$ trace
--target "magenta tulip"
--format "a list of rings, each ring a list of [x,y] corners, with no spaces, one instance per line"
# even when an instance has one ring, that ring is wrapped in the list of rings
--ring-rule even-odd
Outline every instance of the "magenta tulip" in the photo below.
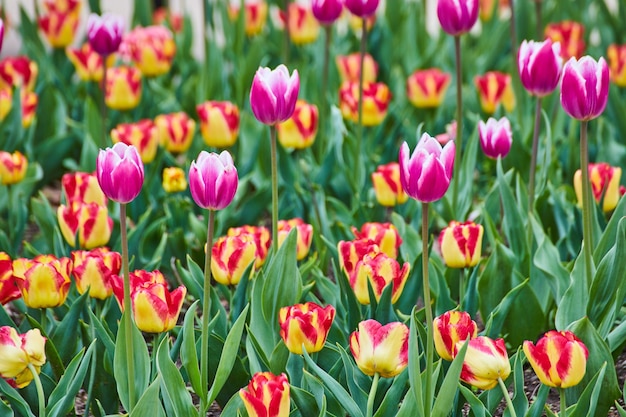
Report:
[[[87,26],[87,34],[89,43],[94,50],[101,55],[109,55],[117,51],[122,40],[125,25],[123,19],[119,16],[110,14],[106,14],[99,16],[95,14],[91,14],[88,19]]]
[[[561,47],[560,42],[552,42],[549,38],[542,42],[528,41],[524,40],[520,47],[518,54],[518,63],[520,79],[524,87],[530,94],[541,97],[550,94],[557,87],[561,77],[563,63],[560,55]]]
[[[205,209],[216,210],[221,210],[230,204],[233,199],[238,187],[238,174],[229,151],[224,151],[218,155],[217,153],[202,151],[196,160],[192,162],[189,171],[189,185],[192,196],[197,205]]]
[[[312,0],[312,12],[314,16],[320,23],[325,25],[329,25],[336,21],[340,16],[343,10],[343,5],[342,0]]]
[[[512,132],[509,120],[505,117],[498,120],[493,118],[489,118],[486,123],[482,121],[479,121],[479,135],[481,148],[487,157],[494,159],[500,157],[504,158],[510,150],[512,142]]]
[[[596,118],[603,112],[607,104],[609,89],[609,70],[606,61],[602,57],[596,62],[591,56],[584,56],[578,60],[572,57],[565,65],[563,71],[563,76],[561,88],[561,104],[567,114],[576,119],[586,121]]]
[[[344,4],[347,9],[354,15],[360,17],[366,17],[370,16],[375,13],[377,8],[379,4],[379,0],[344,0]]]
[[[5,29],[4,22],[1,18],[0,20],[0,50],[1,52],[4,37],[4,33]]]
[[[261,122],[268,125],[273,125],[285,121],[291,117],[294,111],[299,91],[300,83],[298,71],[294,70],[291,77],[286,66],[282,64],[272,71],[268,67],[259,68],[254,77],[250,94],[250,102],[252,111],[256,118]]]
[[[135,199],[141,190],[144,180],[144,167],[137,149],[122,142],[119,142],[112,147],[105,150],[100,150],[96,163],[96,169],[97,179],[101,189],[108,198],[114,201],[125,204]]]
[[[400,176],[402,187],[409,196],[423,203],[433,202],[443,197],[449,187],[452,176],[455,157],[455,141],[448,142],[444,147],[434,138],[425,132],[411,155],[408,144],[404,141],[399,154]]]
[[[469,32],[477,21],[479,9],[478,0],[438,0],[437,9],[437,15],[443,30],[450,35],[457,36]]]

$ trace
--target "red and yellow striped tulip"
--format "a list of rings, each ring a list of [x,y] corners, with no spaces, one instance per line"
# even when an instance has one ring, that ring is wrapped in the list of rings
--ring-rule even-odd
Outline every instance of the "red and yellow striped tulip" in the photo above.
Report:
[[[308,353],[318,352],[323,348],[329,331],[334,319],[336,311],[334,307],[329,305],[324,308],[312,302],[307,302],[303,304],[298,304],[288,307],[282,307],[279,312],[279,316],[280,334],[285,344],[290,352],[299,355],[303,353],[303,348]]]
[[[473,267],[480,261],[482,246],[482,239],[484,231],[483,226],[470,221],[462,223],[455,221],[451,221],[448,226],[443,230],[439,236],[439,242],[441,249],[443,259],[446,265],[451,268],[458,268]]]
[[[33,123],[38,102],[38,97],[35,92],[22,91],[20,93],[22,113],[22,127],[27,128]],[[13,101],[13,91],[9,90],[0,90],[0,121],[5,119],[12,107]]]
[[[375,126],[380,124],[386,116],[391,96],[389,89],[384,83],[364,83],[363,87],[362,122],[364,126]],[[339,93],[339,106],[343,117],[358,124],[358,116],[359,86],[357,82],[344,82],[341,87]]]
[[[477,89],[482,110],[488,115],[492,115],[497,109],[501,103],[507,112],[511,112],[515,107],[515,98],[511,82],[511,75],[496,71],[490,71],[481,76],[477,76],[473,79]]]
[[[300,45],[314,42],[318,37],[320,26],[312,11],[311,3],[290,2],[288,8],[288,14],[287,23],[289,27],[289,32],[291,40],[295,45]]]
[[[197,112],[200,119],[200,128],[202,136],[206,145],[209,146],[221,148],[229,147],[235,144],[238,136],[240,120],[239,109],[235,104],[227,101],[208,101],[201,104],[196,107]]]
[[[559,42],[561,46],[561,56],[565,62],[572,57],[580,58],[584,53],[586,45],[584,39],[584,27],[581,23],[568,20],[548,24],[545,29],[545,36],[555,42]]]
[[[157,76],[169,72],[176,52],[176,46],[171,31],[165,27],[156,25],[158,26],[138,27],[125,35],[120,46],[120,54],[128,60],[131,60],[139,69],[144,76],[149,77]]]
[[[626,87],[626,44],[616,45],[618,44],[612,44],[608,47],[607,54],[611,78],[616,85],[620,87]]]
[[[213,246],[211,260],[211,272],[216,282],[226,285],[234,285],[238,284],[249,265],[255,261],[257,250],[256,245],[252,236],[247,234],[243,234],[236,236],[224,236],[219,238]]]
[[[277,124],[277,132],[278,140],[284,148],[303,149],[309,147],[314,143],[318,128],[319,115],[317,105],[310,104],[303,100],[297,100],[294,112],[290,118],[284,122]]]
[[[589,178],[593,195],[597,203],[602,205],[603,212],[610,212],[617,206],[622,194],[620,190],[620,182],[622,171],[620,167],[613,167],[606,163],[589,163],[588,168]],[[582,206],[582,173],[579,168],[574,175],[573,183],[579,206]]]
[[[246,389],[240,389],[239,394],[243,402],[249,417],[289,417],[290,411],[290,386],[286,375],[282,374],[277,376],[269,372],[259,372],[254,374]]]
[[[19,334],[15,328],[8,326],[2,326],[0,329],[0,356],[2,359],[0,362],[0,377],[7,379],[14,383],[17,388],[22,388],[28,385],[32,381],[34,377],[28,365],[32,365],[38,374],[46,361],[45,346],[46,338],[42,336],[39,329],[30,330],[23,334]]]
[[[69,46],[66,50],[66,54],[68,58],[72,63],[80,79],[84,81],[88,81],[101,82],[103,77],[103,59],[101,55],[94,51],[90,44],[86,42],[79,48],[71,48]],[[113,63],[115,59],[115,53],[107,56],[107,67],[110,67]]]
[[[46,12],[38,19],[39,26],[50,44],[54,48],[62,48],[70,45],[73,41],[79,21],[80,16],[81,4],[80,0],[45,0],[44,5]]]
[[[16,57],[9,57],[5,58],[0,61],[0,90],[11,90],[13,87],[20,88],[31,93],[34,89],[38,73],[38,67],[35,61],[31,61],[27,56],[18,56]]]
[[[344,271],[348,280],[355,270],[357,263],[366,255],[374,256],[376,254],[381,252],[380,247],[373,241],[369,239],[360,239],[352,241],[340,241],[337,246],[338,246],[339,261],[340,269]]]
[[[383,326],[375,320],[369,320],[359,322],[358,329],[350,335],[350,349],[358,367],[365,374],[371,376],[377,373],[382,377],[391,378],[401,373],[408,364],[408,346],[409,330],[407,326],[399,322],[392,322]]]
[[[429,68],[431,69],[418,70],[411,74],[407,80],[407,96],[410,102],[417,108],[436,108],[442,103],[443,99],[451,80],[451,75],[436,68]]]
[[[371,177],[376,197],[378,203],[386,207],[392,207],[396,205],[405,203],[409,198],[401,186],[399,164],[396,162],[392,162],[387,164],[378,166],[376,171],[372,173]]]
[[[0,251],[0,304],[3,305],[13,300],[20,298],[21,293],[15,282],[13,271],[12,260],[8,254]]]
[[[13,272],[17,285],[21,292],[23,300],[28,307],[35,308],[49,308],[61,306],[65,302],[71,285],[70,276],[70,272],[72,268],[72,262],[68,257],[57,258],[52,255],[39,255],[32,259],[20,258],[13,261]]]
[[[101,206],[106,206],[107,202],[107,199],[99,185],[95,173],[77,172],[64,174],[61,181],[63,193],[64,193],[67,202],[78,201],[84,203],[95,203]]]
[[[396,259],[398,254],[398,250],[402,242],[402,240],[396,228],[393,224],[389,223],[368,222],[363,224],[360,231],[354,227],[352,227],[352,231],[357,240],[370,240],[379,246],[380,250],[389,257]]]
[[[75,280],[77,289],[80,294],[88,291],[90,297],[103,300],[113,295],[113,288],[111,284],[111,276],[120,274],[121,264],[121,255],[106,248],[98,248],[90,251],[74,251],[71,253],[73,264],[72,274]]]
[[[312,241],[313,233],[313,227],[309,224],[305,223],[302,219],[298,218],[287,220],[280,220],[277,225],[278,231],[278,245],[280,247],[288,235],[291,229],[295,228],[297,232],[297,260],[302,260],[308,255]]]
[[[472,320],[470,315],[466,312],[458,311],[448,311],[443,314],[435,318],[433,324],[434,340],[435,348],[440,357],[448,361],[452,361],[455,353],[455,347],[458,342],[477,337],[477,326],[476,322]]]
[[[270,232],[268,228],[261,226],[254,226],[247,225],[233,228],[229,228],[227,232],[227,236],[235,236],[248,235],[255,244],[256,249],[255,260],[255,269],[260,268],[265,262],[271,242]]]
[[[264,0],[244,0],[245,35],[250,36],[258,35],[263,29],[266,23],[268,12],[268,3]],[[229,3],[228,12],[230,20],[235,22],[238,18],[240,6],[240,0],[232,0]]]
[[[336,62],[341,80],[342,82],[349,81],[356,82],[358,83],[360,75],[360,52],[347,55],[340,55],[336,57]],[[365,53],[363,67],[364,67],[363,82],[372,83],[376,81],[378,73],[378,65],[371,55]]]
[[[188,185],[185,173],[181,168],[177,167],[166,167],[163,171],[163,176],[162,185],[165,191],[169,193],[173,193],[180,192],[186,190]]]
[[[401,268],[399,263],[394,259],[381,252],[374,255],[366,255],[356,264],[354,272],[349,278],[349,282],[354,292],[357,299],[361,304],[370,305],[369,285],[372,289],[377,302],[379,301],[383,291],[388,284],[392,285],[392,289],[391,302],[394,303],[398,300],[403,290],[408,278],[410,270],[410,265],[405,262]]]
[[[196,122],[183,112],[175,112],[177,113],[165,114],[157,116],[154,121],[158,131],[159,141],[162,146],[171,153],[181,153],[188,150],[192,143],[194,135]]]
[[[0,151],[0,184],[7,185],[15,184],[21,182],[25,177],[28,165],[28,161],[24,155],[18,151],[11,153],[3,151]]]
[[[113,143],[123,142],[128,145],[132,145],[136,147],[144,164],[154,161],[159,143],[159,136],[157,126],[149,119],[144,119],[134,123],[122,123],[115,127],[111,132],[111,136]]]
[[[504,381],[510,374],[511,369],[504,341],[502,338],[494,340],[484,336],[479,336],[469,341],[460,377],[461,380],[479,389],[488,390],[494,388],[498,383],[499,378]],[[465,342],[460,340],[455,347],[455,357],[458,352]]]
[[[135,67],[129,66],[110,67],[107,72],[105,102],[108,108],[119,110],[129,110],[134,108],[140,103],[142,89],[141,74],[140,70]]]
[[[60,229],[64,238],[69,245],[73,247],[77,246],[76,237],[78,234],[78,246],[86,249],[90,249],[107,244],[110,238],[113,227],[113,221],[108,215],[108,210],[106,206],[102,206],[95,203],[83,203],[79,201],[73,201],[66,205],[60,205],[57,210],[57,217]]]

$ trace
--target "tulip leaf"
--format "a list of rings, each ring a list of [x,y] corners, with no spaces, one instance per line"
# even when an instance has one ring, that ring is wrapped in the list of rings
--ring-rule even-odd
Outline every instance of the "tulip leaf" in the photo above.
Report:
[[[0,417],[13,417],[14,415],[13,411],[9,405],[2,401],[0,401]]]
[[[517,351],[510,359],[513,363],[512,372],[505,382],[508,387],[509,380],[513,379],[514,387],[514,394],[512,400],[513,405],[516,412],[525,415],[528,409],[528,401],[524,389],[524,374],[523,365],[525,361],[525,357],[522,353],[521,347],[519,347]]]
[[[247,335],[246,342],[247,352],[249,356],[251,361],[255,360],[253,361],[259,365],[252,367],[251,365],[251,369],[255,370],[253,373],[259,372],[270,369],[270,362],[266,355],[255,334],[259,333],[258,329],[253,332],[251,326],[247,326]]]
[[[159,374],[144,392],[128,417],[143,417],[147,416],[154,417],[165,417],[166,415],[165,411],[159,397],[160,387],[162,384],[162,377]]]
[[[371,383],[370,378],[365,376],[355,365],[352,359],[348,355],[344,348],[338,345],[342,360],[348,387],[350,393],[355,402],[361,406],[361,411],[365,414],[369,391],[368,387]]]
[[[582,318],[586,315],[586,310],[589,299],[589,295],[585,277],[584,254],[581,250],[578,257],[577,257],[570,275],[570,285],[563,296],[558,305],[555,317],[555,327],[558,329],[564,329],[572,323]]]
[[[270,371],[275,374],[279,374],[285,370],[290,356],[290,353],[285,344],[282,340],[277,343],[272,352],[269,359]]]
[[[317,404],[315,397],[309,392],[294,385],[290,385],[290,393],[291,397],[296,405],[298,410],[302,417],[316,417],[320,414],[320,410]]]
[[[98,339],[105,347],[106,356],[110,358],[110,364],[113,360],[113,353],[115,350],[115,344],[111,336],[110,332],[105,328],[100,319],[97,318],[91,309],[87,309],[89,315],[90,325],[94,326],[95,331],[98,337]]]
[[[182,337],[183,341],[180,354],[181,361],[187,373],[194,392],[199,393],[203,393],[196,346],[196,341],[194,325],[196,311],[198,306],[199,300],[196,300],[189,308],[185,314],[183,325]],[[208,328],[206,331],[210,331]]]
[[[600,369],[588,383],[585,389],[577,400],[576,404],[572,412],[567,415],[571,417],[590,417],[596,415],[595,412],[597,407],[600,394],[603,385],[607,362],[605,362]]]
[[[456,355],[450,366],[445,376],[434,403],[431,415],[435,417],[445,417],[449,415],[455,403],[454,399],[457,393],[458,383],[467,349],[468,342],[466,341],[460,351]],[[428,403],[433,400],[427,399]]]
[[[196,412],[191,397],[186,388],[185,383],[179,371],[169,355],[169,338],[163,338],[157,350],[156,359],[156,365],[158,372],[161,377],[161,391],[165,404],[169,403],[175,414],[181,416],[185,415],[190,416]]]
[[[596,263],[599,263],[605,256],[610,249],[615,246],[616,239],[619,233],[620,229],[619,227],[622,222],[624,216],[626,216],[626,198],[620,198],[617,206],[614,210],[608,223],[602,235],[593,252],[593,258]]]
[[[408,364],[410,385],[412,389],[413,396],[417,404],[418,411],[420,415],[425,415],[424,401],[423,394],[421,376],[421,370],[418,333],[418,326],[422,327],[421,322],[416,319],[416,308],[414,306],[410,321],[409,344],[409,355]],[[423,347],[423,338],[421,344]]]
[[[546,385],[541,384],[536,396],[534,398],[533,402],[525,416],[526,417],[541,417],[544,406],[548,397],[550,391],[550,387]]]
[[[461,393],[470,407],[475,417],[483,417],[491,415],[481,400],[468,388],[460,382],[458,382],[458,387]]]
[[[29,405],[20,394],[17,390],[10,386],[4,378],[0,378],[0,391],[8,402],[11,408],[21,416],[34,417]]]
[[[552,293],[552,297],[556,303],[559,303],[570,283],[569,273],[559,260],[560,256],[557,249],[546,235],[534,216],[529,216],[530,220],[538,247],[533,257],[534,266],[540,271],[542,276],[537,278],[545,280],[548,284]]]
[[[203,273],[201,269],[189,255],[187,255],[187,260],[188,270],[184,268],[179,260],[176,261],[176,266],[178,273],[183,283],[186,287],[191,296],[200,301],[203,293],[203,281],[198,277],[203,277]]]
[[[339,286],[339,291],[343,308],[337,308],[337,314],[346,314],[345,321],[348,327],[346,331],[350,332],[358,327],[358,323],[362,320],[361,306],[356,298],[355,294],[350,285],[344,270],[339,271],[333,260],[333,270]]]
[[[454,174],[459,176],[459,191],[457,203],[457,207],[452,207],[455,211],[454,219],[465,219],[472,205],[473,200],[474,172],[476,168],[477,152],[479,140],[478,135],[478,129],[474,129],[472,134],[467,140],[461,161],[455,161],[455,164],[460,162],[460,169],[456,170]],[[474,123],[477,124],[477,119]]]
[[[409,389],[406,394],[400,405],[399,409],[395,415],[397,417],[423,417],[424,415],[423,410],[417,406],[417,402],[414,396],[414,389]]]
[[[386,392],[384,397],[374,416],[375,417],[394,417],[398,411],[399,405],[403,397],[405,397],[409,391],[408,382],[409,373],[406,369],[395,377],[392,384]]]
[[[244,408],[244,404],[238,392],[237,394],[233,395],[227,403],[222,409],[220,417],[239,417],[242,415],[240,410]]]
[[[64,363],[66,363],[70,360],[71,356],[75,354],[77,342],[77,339],[75,331],[78,327],[79,321],[87,299],[89,295],[89,291],[85,291],[82,295],[75,300],[71,305],[68,313],[63,318],[59,324],[55,326],[50,336],[54,344],[60,352],[61,357]]]
[[[57,379],[60,379],[65,371],[65,367],[57,349],[55,345],[52,341],[45,344],[45,349],[47,361],[50,365],[54,374]],[[34,318],[27,314],[26,313],[26,318],[33,329],[38,328],[44,337],[48,336],[42,328],[40,324]],[[46,309],[43,309],[43,313],[46,314],[47,313]]]

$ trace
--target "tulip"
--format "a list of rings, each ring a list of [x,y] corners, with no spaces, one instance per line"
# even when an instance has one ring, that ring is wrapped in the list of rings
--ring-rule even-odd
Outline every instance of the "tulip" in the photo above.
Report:
[[[380,250],[389,257],[395,259],[397,258],[399,248],[402,243],[402,240],[395,226],[390,223],[384,223],[368,222],[363,224],[360,231],[354,227],[351,228],[354,235],[357,240],[370,240],[379,246]]]
[[[22,124],[23,128],[28,128],[33,122],[38,102],[38,97],[35,92],[20,91]],[[13,101],[13,91],[9,89],[0,90],[0,121],[5,119],[12,107]]]
[[[433,202],[443,197],[449,187],[455,160],[455,146],[454,141],[449,142],[443,147],[432,137],[428,133],[424,133],[412,154],[410,154],[408,144],[404,141],[399,154],[400,176],[402,187],[409,196],[423,203]]]
[[[38,374],[40,370],[46,361],[45,346],[46,338],[42,336],[39,329],[30,330],[23,334],[18,334],[16,329],[9,326],[2,326],[0,329],[0,362],[0,377],[13,381],[17,388],[22,388],[28,385],[32,381],[34,377],[31,370],[27,365],[32,365]]]
[[[166,167],[163,171],[163,178],[162,185],[165,191],[169,193],[173,193],[180,192],[186,190],[188,184],[184,172],[181,168],[177,167]]]
[[[107,199],[99,185],[95,173],[77,172],[64,174],[61,180],[62,189],[67,202],[78,201],[84,203],[95,203],[101,206],[107,206]]]
[[[404,191],[400,182],[400,175],[399,164],[396,162],[392,162],[387,164],[378,166],[376,171],[371,174],[372,183],[378,203],[386,207],[392,207],[398,204],[402,204],[408,200],[408,196]]]
[[[161,75],[166,73],[170,70],[176,50],[176,45],[170,30],[162,26],[149,26],[147,27],[139,27],[126,34],[119,48],[120,54],[128,60],[131,60],[137,66],[144,76],[149,77]]]
[[[113,221],[108,215],[108,209],[95,203],[84,203],[77,201],[73,201],[67,205],[60,205],[57,210],[57,217],[62,235],[70,246],[76,247],[76,235],[78,235],[78,246],[83,248],[90,249],[107,244],[110,238],[113,227]]]
[[[303,100],[298,100],[293,114],[289,119],[284,122],[277,124],[277,137],[282,146],[286,148],[303,149],[311,146],[315,140],[318,128],[318,123],[319,119],[317,106],[306,102]]]
[[[475,76],[474,81],[478,91],[481,108],[485,113],[490,115],[494,113],[501,102],[507,112],[511,112],[515,106],[515,98],[511,83],[511,76],[502,72],[494,71],[490,71],[481,76]]]
[[[500,157],[504,158],[509,153],[512,142],[512,133],[510,123],[506,117],[502,117],[501,119],[497,120],[493,118],[489,118],[485,124],[481,119],[478,126],[479,134],[480,144],[483,151],[486,156],[493,159]]]
[[[24,155],[18,151],[11,153],[3,151],[0,151],[0,184],[7,185],[15,184],[21,182],[25,177],[28,165],[28,161]]]
[[[572,58],[565,64],[561,88],[561,105],[567,114],[576,119],[583,121],[587,121],[598,117],[604,110],[607,104],[609,89],[609,70],[606,61],[602,57],[596,62],[591,56],[585,56],[578,60]]]
[[[43,6],[48,10],[39,17],[38,23],[49,43],[54,48],[62,48],[70,45],[73,41],[79,21],[80,16],[81,2],[77,0],[58,1],[52,0],[46,0]]]
[[[103,300],[113,295],[113,288],[111,282],[112,276],[120,274],[121,264],[121,255],[106,248],[98,248],[90,251],[75,251],[71,252],[73,265],[72,275],[75,279],[77,291],[82,294],[88,291],[90,297]]]
[[[250,103],[252,111],[257,119],[264,124],[271,125],[285,121],[291,117],[294,112],[300,85],[298,71],[295,69],[290,77],[287,67],[281,64],[276,69],[272,70],[266,67],[259,68],[255,74],[250,93]]]
[[[314,16],[321,24],[325,25],[329,25],[335,22],[340,17],[343,10],[343,4],[342,0],[312,0],[312,11]]]
[[[363,88],[363,113],[362,120],[363,126],[375,126],[380,124],[386,116],[391,96],[389,89],[384,83],[364,83]],[[340,109],[343,117],[358,124],[358,118],[359,86],[357,82],[344,82],[341,87],[339,93]]]
[[[451,268],[462,268],[475,266],[480,260],[482,246],[483,226],[470,221],[463,223],[455,221],[451,221],[448,226],[443,230],[439,236],[439,245],[440,243],[443,258],[446,265]]]
[[[253,36],[259,34],[265,26],[268,12],[268,6],[265,0],[244,0],[245,34],[248,36]],[[228,13],[231,21],[235,21],[238,17],[241,0],[230,0],[228,8]]]
[[[292,229],[295,228],[297,233],[297,247],[296,260],[302,260],[308,255],[312,241],[312,235],[313,229],[311,225],[306,223],[301,218],[296,218],[289,220],[280,220],[278,223],[278,244],[280,247]]]
[[[303,353],[303,348],[308,353],[312,353],[320,351],[324,346],[329,331],[334,319],[336,311],[334,307],[330,305],[324,308],[312,302],[307,302],[303,304],[298,304],[288,307],[282,307],[279,312],[280,335],[288,349],[292,353],[300,355]]]
[[[21,292],[23,300],[28,307],[35,308],[48,308],[61,306],[66,300],[71,284],[70,277],[70,273],[72,266],[72,262],[68,257],[57,258],[52,255],[38,255],[33,260],[22,258],[13,261],[13,272],[17,285]]]
[[[550,39],[554,42],[559,42],[561,46],[560,54],[563,59],[567,60],[573,57],[580,58],[585,50],[585,43],[583,38],[584,34],[584,26],[580,23],[567,20],[561,22],[548,24],[545,29],[545,34],[546,38]]]
[[[312,12],[311,4],[305,4],[297,2],[289,3],[288,5],[287,24],[289,28],[289,34],[292,41],[295,45],[301,45],[311,43],[317,39],[319,32],[319,24]]]
[[[101,16],[92,13],[88,18],[87,27],[87,35],[89,43],[95,52],[104,56],[109,55],[117,51],[121,43],[124,30],[124,22],[121,17],[110,14],[105,14]]]
[[[379,4],[379,0],[344,0],[344,6],[354,15],[362,18],[370,16],[374,14]]]
[[[137,197],[143,184],[144,178],[144,168],[137,150],[134,146],[129,146],[121,142],[105,150],[100,150],[96,164],[96,170],[98,182],[105,195],[112,200],[123,204],[128,203]]]
[[[616,85],[620,87],[626,87],[626,44],[619,45],[613,44],[608,47],[607,54],[610,70],[611,78]]]
[[[410,102],[417,108],[435,108],[440,106],[451,80],[451,75],[436,68],[431,69],[417,70],[407,79],[407,96]]]
[[[376,254],[381,252],[380,247],[373,241],[369,239],[360,239],[352,241],[340,241],[338,244],[339,261],[340,269],[344,271],[349,280],[356,268],[358,262],[362,260],[366,255],[375,256]]]
[[[376,321],[370,319],[359,323],[358,330],[352,333],[350,337],[350,349],[360,370],[367,375],[372,376],[376,373],[385,378],[391,378],[401,373],[406,367],[408,363],[408,346],[409,330],[407,326],[399,322],[393,322],[383,325]]]
[[[176,34],[182,32],[184,22],[183,17],[180,13],[176,13],[172,12],[166,7],[160,7],[155,9],[153,13],[153,23],[156,25],[162,25],[170,27]]]
[[[457,128],[457,121],[455,120],[446,125],[446,132],[436,135],[435,138],[442,146],[445,146],[448,142],[456,140]]]
[[[90,81],[101,82],[103,75],[103,59],[101,55],[95,52],[89,43],[85,43],[79,48],[66,48],[66,54],[68,58],[73,64],[77,74],[81,80]],[[115,55],[110,55],[107,59],[107,66],[111,66],[114,56]]]
[[[115,127],[111,132],[111,137],[114,144],[119,143],[123,143],[134,146],[138,151],[142,161],[145,164],[153,161],[156,155],[159,142],[159,133],[156,125],[149,119],[144,119],[133,123],[122,123]]]
[[[443,30],[447,33],[453,36],[458,36],[470,31],[477,21],[479,10],[478,0],[438,0],[437,7],[437,15]]]
[[[504,341],[502,338],[494,340],[484,336],[479,336],[469,341],[460,377],[461,380],[479,389],[488,390],[494,388],[498,383],[498,379],[504,380],[509,376],[511,369]],[[455,347],[455,357],[465,342],[460,340]]]
[[[523,346],[524,352],[535,373],[542,383],[550,387],[565,388],[577,385],[585,375],[586,369],[586,364],[589,353],[586,345],[570,331],[562,331],[550,330],[535,345],[530,341],[524,341]]]
[[[277,376],[269,372],[257,372],[252,378],[246,389],[240,389],[239,394],[245,406],[249,417],[288,417],[290,413],[290,386],[286,376],[283,374]]]
[[[557,42],[553,43],[549,38],[542,42],[528,41],[523,41],[518,52],[518,65],[520,78],[523,86],[531,94],[540,97],[546,96],[556,89],[560,81],[562,71],[563,61],[560,55],[561,45]]]
[[[189,117],[185,112],[178,112],[177,113],[165,114],[157,116],[154,121],[156,126],[159,138],[159,143],[168,151],[172,153],[181,153],[187,151],[192,144],[195,130],[195,121]]]
[[[622,194],[620,190],[620,182],[622,171],[620,167],[613,167],[606,163],[590,163],[588,167],[589,177],[594,198],[597,203],[602,205],[603,212],[610,212],[616,207]],[[578,204],[582,207],[582,173],[580,169],[575,172],[573,182]]]
[[[358,36],[362,33],[363,27],[363,23],[365,20],[366,28],[367,32],[369,33],[373,27],[376,21],[376,13],[366,17],[360,17],[350,13],[348,17],[348,24],[351,30]]]
[[[12,261],[10,257],[7,253],[0,251],[0,304],[3,305],[13,300],[18,299],[21,295],[21,293],[15,282],[13,271]]]
[[[499,3],[497,0],[479,0],[479,17],[482,22],[488,22],[492,19],[494,12],[496,8],[496,4]]]
[[[252,235],[243,234],[238,236],[224,236],[218,239],[212,248],[211,265],[211,272],[216,281],[225,285],[235,285],[239,283],[245,271],[251,263],[255,261],[257,248]]]
[[[399,263],[394,259],[381,252],[373,255],[367,254],[360,260],[356,264],[353,272],[349,277],[349,283],[354,292],[357,299],[362,305],[369,305],[371,302],[369,292],[369,286],[372,288],[376,301],[379,301],[383,291],[387,285],[392,284],[392,289],[391,302],[395,303],[401,295],[408,278],[410,270],[410,265],[405,262],[401,268]]]
[[[3,19],[0,18],[0,51],[2,50],[2,46],[4,38],[5,27]]]
[[[227,232],[227,236],[247,236],[254,242],[256,250],[255,257],[255,268],[257,269],[261,267],[265,261],[269,250],[270,243],[270,232],[266,227],[250,226],[240,226],[242,227],[229,228]]]
[[[346,81],[358,82],[360,75],[360,60],[361,58],[359,52],[344,56],[337,56],[336,61],[342,83]],[[365,54],[363,66],[364,67],[363,80],[364,83],[368,82],[375,83],[378,73],[378,65],[370,54]]]
[[[470,315],[466,312],[460,311],[448,311],[436,318],[433,323],[434,335],[434,342],[436,350],[440,357],[447,361],[452,361],[454,356],[455,349],[457,342],[462,342],[468,339],[472,339],[477,337],[477,326],[476,322],[472,320]]]
[[[196,160],[192,162],[189,171],[189,183],[191,194],[197,205],[205,209],[214,210],[221,210],[230,204],[234,197],[237,190],[238,182],[238,175],[231,156],[228,151],[224,151],[220,154],[202,151]]]
[[[226,101],[207,101],[197,106],[196,108],[200,121],[200,130],[206,145],[220,148],[229,147],[235,144],[238,134],[240,121],[239,108],[233,103]]]
[[[108,108],[119,110],[129,110],[134,108],[140,103],[142,89],[141,78],[141,73],[138,68],[127,66],[111,67],[107,72],[105,102]]]
[[[35,61],[31,61],[27,56],[18,56],[16,57],[9,57],[5,58],[0,61],[0,90],[11,90],[13,87],[22,89],[28,92],[32,92],[34,89],[38,73],[38,67]]]

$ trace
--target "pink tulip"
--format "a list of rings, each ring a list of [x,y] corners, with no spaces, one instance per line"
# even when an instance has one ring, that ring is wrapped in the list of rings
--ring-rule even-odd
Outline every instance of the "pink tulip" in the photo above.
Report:
[[[329,25],[336,21],[340,16],[343,10],[343,4],[341,0],[312,0],[312,11],[314,16],[320,23],[325,25]]]
[[[541,97],[549,94],[557,87],[561,77],[562,69],[561,46],[559,42],[552,42],[549,38],[541,42],[523,40],[518,53],[518,65],[520,78],[523,86],[530,94]]]
[[[144,167],[137,149],[122,142],[118,142],[112,147],[105,150],[100,150],[96,164],[96,172],[99,185],[106,196],[110,199],[117,202],[125,204],[135,199],[141,190],[144,180]]]
[[[4,22],[1,18],[0,21],[0,49],[1,51],[4,37],[4,33],[5,29]]]
[[[501,119],[497,120],[493,118],[489,118],[486,123],[482,121],[479,121],[479,135],[481,148],[487,157],[494,159],[500,157],[504,158],[510,150],[512,142],[512,133],[510,123],[506,117],[502,117]]]
[[[609,89],[609,71],[608,66],[604,58],[600,58],[597,62],[590,56],[585,56],[579,59],[572,58],[566,63],[563,72],[563,76],[561,90],[561,104],[567,114],[576,119],[586,121],[596,118],[603,112],[607,104]]]
[[[469,32],[477,21],[479,9],[478,0],[438,0],[437,7],[437,15],[443,30],[450,35],[457,36]]]
[[[252,111],[257,119],[264,124],[271,125],[285,121],[291,117],[294,111],[299,92],[300,82],[298,73],[295,69],[290,77],[287,67],[281,64],[276,69],[272,70],[266,67],[259,68],[254,77],[250,94],[250,102]]]
[[[219,154],[202,151],[196,160],[192,162],[189,172],[189,184],[191,193],[194,200],[200,207],[212,210],[221,210],[231,203],[237,190],[238,182],[238,174],[230,154],[227,150]]]
[[[109,55],[117,51],[122,40],[122,36],[124,31],[124,22],[122,18],[118,16],[110,14],[106,14],[99,16],[95,14],[91,14],[88,19],[87,26],[87,32],[88,40],[92,48],[100,55]]]
[[[376,11],[379,4],[379,0],[344,0],[344,4],[347,9],[354,15],[360,17],[367,17],[373,15]]]

